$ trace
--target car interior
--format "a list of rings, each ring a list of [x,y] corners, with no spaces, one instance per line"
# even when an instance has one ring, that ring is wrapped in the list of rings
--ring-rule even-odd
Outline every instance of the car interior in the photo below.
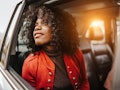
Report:
[[[86,70],[88,78],[90,85],[90,90],[106,90],[104,87],[104,83],[108,74],[111,69],[113,61],[114,51],[115,42],[116,30],[116,26],[117,19],[119,12],[119,8],[118,1],[116,0],[40,0],[39,4],[38,1],[39,0],[25,0],[27,1],[26,8],[23,13],[19,26],[19,32],[17,36],[16,47],[14,51],[15,51],[15,54],[11,54],[10,59],[10,65],[20,76],[22,71],[22,66],[25,59],[29,54],[30,48],[27,48],[27,41],[28,43],[27,37],[27,33],[28,33],[26,29],[30,24],[30,22],[27,18],[28,12],[27,14],[27,9],[32,9],[27,7],[33,7],[36,3],[41,5],[43,4],[53,7],[51,6],[59,8],[68,12],[73,16],[76,22],[77,26],[76,28],[78,31],[80,39],[80,49],[82,50],[85,60]]]

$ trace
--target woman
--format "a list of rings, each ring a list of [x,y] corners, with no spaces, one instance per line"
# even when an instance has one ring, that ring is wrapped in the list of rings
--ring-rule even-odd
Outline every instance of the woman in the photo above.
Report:
[[[22,71],[22,77],[34,87],[38,90],[85,90],[89,90],[89,85],[88,80],[86,74],[84,60],[82,53],[78,48],[79,44],[79,40],[77,32],[75,28],[76,27],[73,18],[66,12],[56,9],[49,9],[44,6],[42,6],[35,10],[39,12],[37,12],[37,15],[32,21],[29,34],[29,47],[31,47],[32,51],[32,52],[26,59],[23,66]]]

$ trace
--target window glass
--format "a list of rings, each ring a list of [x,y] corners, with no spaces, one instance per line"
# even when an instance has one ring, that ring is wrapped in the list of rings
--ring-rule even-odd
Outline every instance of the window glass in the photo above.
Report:
[[[9,48],[12,38],[15,26],[17,22],[17,18],[18,19],[21,8],[21,3],[17,9],[16,6],[17,8],[17,3],[14,3],[13,6],[14,6],[13,8],[11,4],[11,6],[12,8],[9,13],[10,15],[9,14],[8,19],[6,23],[8,23],[4,25],[6,25],[6,26],[6,28],[3,24],[3,27],[1,26],[3,29],[6,29],[4,28],[9,29],[5,32],[5,31],[6,30],[2,30],[2,33],[7,33],[6,34],[5,38],[4,36],[5,42],[3,46],[3,50],[2,48],[3,51],[1,51],[2,53],[1,60],[4,65],[5,65],[5,60],[7,64],[7,60],[8,56],[7,58],[8,55],[7,55],[9,51],[10,48]],[[3,14],[8,14],[6,12]],[[7,26],[7,25],[9,22],[9,26]],[[16,11],[15,12],[15,13],[12,12]],[[4,21],[2,22],[5,23]],[[1,43],[2,45],[2,42]]]
[[[4,22],[3,23],[7,26],[0,26],[0,29],[5,29],[1,31],[0,32],[1,34],[5,33],[6,35],[4,39],[4,41],[2,49],[1,59],[0,59],[3,66],[6,70],[4,71],[6,71],[8,75],[9,74],[8,78],[11,74],[12,75],[9,81],[6,82],[9,82],[10,80],[10,84],[12,83],[13,85],[13,89],[14,87],[21,90],[21,87],[24,90],[29,89],[27,88],[31,88],[28,90],[33,90],[31,86],[24,81],[18,74],[19,73],[18,70],[22,70],[21,69],[19,64],[20,58],[17,57],[21,57],[19,55],[23,52],[28,51],[27,46],[26,48],[26,43],[23,42],[26,42],[26,37],[22,37],[22,34],[24,31],[25,30],[24,25],[26,25],[26,20],[25,22],[24,18],[25,20],[23,10],[25,4],[24,0],[22,1],[24,2],[21,2],[17,0],[12,0],[7,2],[11,3],[15,3],[14,4],[10,4],[11,9],[10,7],[8,10],[10,9],[9,13],[5,12],[4,13],[4,14],[8,14],[10,15],[5,15],[9,18]],[[20,47],[19,45],[24,45]],[[22,17],[21,19],[21,15],[22,13]],[[1,20],[0,25],[2,22]],[[6,1],[8,0],[4,0]],[[2,16],[1,14],[0,16]],[[9,7],[9,4],[8,5]],[[7,9],[6,10],[7,12]],[[5,30],[7,31],[4,31]]]
[[[30,13],[28,13],[28,9],[29,10],[27,6],[23,11],[23,12],[18,25],[17,27],[18,27],[16,31],[17,32],[14,32],[15,37],[14,39],[16,40],[12,40],[13,43],[11,44],[13,44],[11,48],[10,59],[10,61],[9,66],[13,68],[20,76],[22,71],[22,66],[25,59],[29,53],[30,49],[29,47],[28,49],[27,43],[29,42],[27,38],[28,32],[28,27],[30,26],[31,22],[30,18],[29,20],[28,18]]]

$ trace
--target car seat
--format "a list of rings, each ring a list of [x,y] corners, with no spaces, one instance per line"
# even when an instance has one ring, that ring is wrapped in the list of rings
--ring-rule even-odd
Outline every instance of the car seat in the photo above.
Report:
[[[99,27],[93,28],[95,27],[91,27],[89,30],[89,33],[88,38],[90,41],[91,48],[92,52],[93,62],[95,66],[96,70],[96,75],[97,75],[100,87],[99,90],[105,90],[105,88],[103,86],[106,79],[107,75],[110,70],[112,66],[112,58],[113,56],[112,51],[108,43],[103,42],[104,40],[104,33],[103,33],[101,28]],[[92,41],[96,41],[97,42],[92,42]]]
[[[92,50],[91,49],[90,40],[86,38],[82,38],[84,37],[80,38],[80,48],[82,51],[85,59],[86,73],[87,73],[88,79],[90,86],[90,90],[98,90],[99,88],[99,83],[96,73],[96,68],[94,63],[93,62],[92,51],[91,53]]]

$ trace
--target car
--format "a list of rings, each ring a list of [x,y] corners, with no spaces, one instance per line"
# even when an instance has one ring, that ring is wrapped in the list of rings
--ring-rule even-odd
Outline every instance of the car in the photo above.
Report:
[[[0,4],[0,12],[1,10],[0,19],[0,90],[32,90],[36,89],[34,88],[21,77],[22,67],[23,63],[25,59],[28,55],[31,48],[27,48],[27,44],[29,41],[27,38],[27,27],[29,27],[31,23],[30,19],[29,18],[30,13],[27,12],[31,9],[35,9],[38,5],[44,5],[42,4],[52,7],[56,7],[66,11],[72,15],[75,19],[76,23],[76,28],[78,31],[80,39],[80,47],[83,53],[85,60],[86,70],[90,84],[90,90],[104,90],[104,83],[110,70],[111,70],[112,66],[114,66],[115,70],[114,70],[112,90],[118,90],[120,89],[119,82],[120,82],[119,75],[120,71],[119,66],[119,62],[120,54],[119,56],[120,41],[119,37],[120,33],[119,28],[120,28],[119,9],[120,2],[117,0],[3,0]]]

